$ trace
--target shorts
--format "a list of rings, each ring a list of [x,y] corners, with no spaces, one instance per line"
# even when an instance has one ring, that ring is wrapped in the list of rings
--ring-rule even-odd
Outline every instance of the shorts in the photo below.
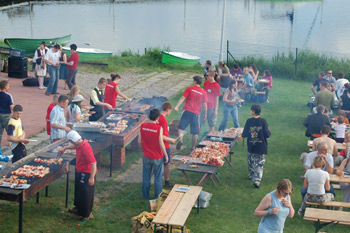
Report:
[[[164,161],[164,166],[165,165],[170,164],[171,156],[171,150],[172,149],[168,148],[166,150],[168,157],[168,162],[167,163],[165,162]],[[164,160],[165,161],[165,157],[164,155]]]
[[[207,119],[209,127],[210,128],[215,127],[217,119],[218,118],[214,116],[215,112],[215,108],[211,109],[208,109],[207,112]],[[200,120],[201,126],[204,125],[205,121],[204,120],[204,111],[201,111]]]
[[[199,134],[200,130],[200,128],[199,115],[186,110],[182,113],[180,121],[178,125],[178,129],[183,130],[185,130],[188,125],[190,124],[190,133],[193,135]]]
[[[13,154],[12,163],[14,163],[19,160],[25,157],[27,154],[25,145],[22,143],[18,143],[18,144],[12,151]]]

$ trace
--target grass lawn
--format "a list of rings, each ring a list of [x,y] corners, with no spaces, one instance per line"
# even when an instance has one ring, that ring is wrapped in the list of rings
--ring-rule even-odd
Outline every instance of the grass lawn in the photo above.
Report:
[[[275,189],[280,179],[289,178],[294,186],[292,201],[294,207],[297,211],[301,204],[300,189],[303,181],[298,177],[303,174],[303,168],[299,159],[301,152],[309,150],[306,145],[307,139],[304,135],[305,129],[302,123],[309,110],[306,105],[308,98],[310,83],[275,78],[269,104],[262,104],[262,117],[268,121],[272,134],[269,140],[269,153],[266,158],[264,173],[260,189],[255,189],[252,183],[247,177],[247,148],[240,142],[234,147],[233,168],[225,165],[217,170],[222,183],[215,186],[208,180],[203,186],[203,190],[214,193],[208,209],[202,209],[198,216],[193,210],[185,225],[193,232],[257,232],[260,218],[254,217],[253,213],[262,198],[269,192]],[[130,218],[145,210],[149,210],[148,201],[141,200],[141,187],[140,183],[132,184],[127,184],[116,182],[112,179],[104,182],[98,180],[96,189],[94,211],[95,218],[86,222],[81,222],[73,218],[64,207],[65,179],[59,179],[50,186],[49,197],[45,198],[42,191],[40,204],[35,204],[35,196],[24,203],[24,232],[131,232]],[[16,232],[18,221],[18,203],[0,201],[0,232]],[[284,232],[314,232],[313,223],[305,221],[296,214],[293,219],[287,219]],[[246,119],[250,117],[250,103],[246,103],[239,111],[240,124],[243,128]],[[171,182],[186,184],[184,177],[179,171],[173,170],[171,174]],[[128,164],[141,157],[141,153],[133,153],[127,151]],[[350,227],[336,226],[331,232],[348,232]],[[180,118],[180,113],[173,112],[167,121]],[[73,203],[73,181],[71,181],[70,208]],[[342,201],[342,193],[337,189],[336,201]],[[170,101],[175,105],[181,93]],[[222,121],[221,107],[217,126]],[[196,175],[190,175],[192,181],[200,178]],[[185,136],[189,139],[185,141],[190,148],[190,136]],[[208,131],[207,124],[201,132]],[[234,122],[230,121],[228,127],[232,127]],[[189,149],[184,149],[185,154]]]

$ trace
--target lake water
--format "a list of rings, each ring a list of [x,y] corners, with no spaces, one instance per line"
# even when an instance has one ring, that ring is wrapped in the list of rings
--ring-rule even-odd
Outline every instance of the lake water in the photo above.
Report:
[[[144,47],[169,47],[173,51],[180,51],[199,56],[204,60],[210,59],[217,63],[219,58],[223,8],[224,0],[170,0],[148,1],[126,1],[122,2],[110,0],[111,1],[51,1],[35,2],[26,6],[0,10],[0,38],[12,37],[33,38],[55,37],[72,34],[72,43],[76,43],[80,47],[89,47],[112,51],[116,53],[129,49],[135,52],[144,53]],[[277,51],[294,51],[295,47],[320,51],[337,57],[350,56],[350,17],[348,13],[350,6],[350,0],[296,1],[292,2],[255,0],[227,0],[224,36],[224,58],[226,58],[226,40],[230,40],[230,50],[236,58],[248,55],[257,56],[271,56]]]

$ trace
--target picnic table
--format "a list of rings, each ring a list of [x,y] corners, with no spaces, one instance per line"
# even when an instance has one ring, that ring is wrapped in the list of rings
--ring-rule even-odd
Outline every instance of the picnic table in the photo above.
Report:
[[[336,143],[337,148],[339,151],[342,150],[346,149],[346,144],[344,143]],[[307,145],[309,147],[312,149],[313,145],[313,140],[308,140]]]
[[[259,79],[258,81],[257,79],[257,83],[264,84],[268,84],[270,81],[266,79]]]
[[[345,177],[343,176],[338,176],[334,174],[330,174],[330,182],[343,183],[350,183],[350,177],[346,176]]]
[[[173,232],[172,227],[181,227],[181,232],[183,231],[184,225],[196,201],[200,202],[198,198],[201,191],[202,191],[202,187],[196,186],[190,186],[178,184],[175,184],[165,201],[157,213],[155,217],[152,222],[156,225],[154,225],[154,233],[157,229],[157,225],[163,225],[167,226],[167,232],[169,232],[169,226],[171,228],[170,232]],[[186,192],[180,192],[176,190],[180,187],[185,187],[190,189]],[[199,212],[199,203],[197,203],[197,215]]]
[[[328,231],[334,226],[338,224],[345,225],[350,225],[350,212],[323,209],[311,208],[306,208],[304,216],[304,220],[310,221],[314,222],[315,228],[315,232],[319,232],[319,230],[328,225],[330,225],[328,229],[325,231]]]
[[[212,176],[216,179],[219,184],[220,182],[220,180],[216,174],[216,172],[217,166],[206,165],[196,164],[181,164],[177,169],[181,171],[185,177],[188,183],[188,184],[193,185],[190,179],[186,173],[187,172],[191,172],[198,173],[202,174],[202,176],[199,180],[197,184],[197,186],[202,186],[203,183],[209,178],[215,186],[216,184],[216,183]]]

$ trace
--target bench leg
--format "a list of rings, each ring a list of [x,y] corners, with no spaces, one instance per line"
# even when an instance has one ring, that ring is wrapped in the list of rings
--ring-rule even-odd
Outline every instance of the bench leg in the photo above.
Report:
[[[198,196],[197,201],[197,214],[199,214],[199,201],[200,201]]]
[[[37,192],[36,197],[36,204],[39,204],[39,192]]]
[[[322,228],[327,226],[329,225],[328,229],[325,230],[325,232],[329,232],[334,226],[338,224],[337,222],[324,223],[322,224],[319,219],[318,221],[314,223],[315,227],[315,233],[318,233]]]
[[[45,191],[45,197],[48,197],[48,187],[50,186],[46,186]]]
[[[188,184],[193,186],[193,185],[189,178],[185,172],[185,171],[182,170],[182,172],[186,179],[188,183]]]

